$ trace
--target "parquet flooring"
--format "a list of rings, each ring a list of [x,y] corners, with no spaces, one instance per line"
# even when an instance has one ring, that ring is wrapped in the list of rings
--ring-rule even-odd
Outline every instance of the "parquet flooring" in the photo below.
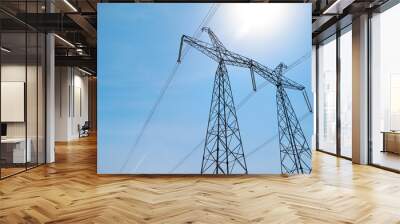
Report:
[[[261,176],[212,177],[192,176],[117,176],[96,174],[96,138],[90,137],[79,141],[56,145],[56,163],[40,167],[4,180],[0,181],[0,223],[215,223],[379,223],[400,223],[400,175],[368,166],[351,165],[351,162],[318,152],[314,152],[313,164],[314,170],[310,176],[298,176],[286,177],[269,175]]]
[[[3,168],[5,167],[1,168],[1,173],[2,177],[6,177],[20,172],[25,171],[25,167],[21,168]]]

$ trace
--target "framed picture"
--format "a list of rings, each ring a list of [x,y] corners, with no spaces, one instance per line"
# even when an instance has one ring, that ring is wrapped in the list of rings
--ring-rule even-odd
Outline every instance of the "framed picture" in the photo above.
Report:
[[[98,173],[103,174],[261,174],[309,174],[311,170],[311,137],[313,130],[311,83],[311,4],[222,3],[218,4],[151,4],[100,4],[98,10]]]

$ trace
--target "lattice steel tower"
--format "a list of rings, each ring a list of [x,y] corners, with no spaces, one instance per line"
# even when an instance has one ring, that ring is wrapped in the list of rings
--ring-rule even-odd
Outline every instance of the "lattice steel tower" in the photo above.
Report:
[[[228,50],[224,46],[210,29],[206,27],[201,30],[207,32],[211,40],[212,44],[207,43],[185,35],[182,36],[181,41],[178,62],[180,62],[183,43],[186,43],[211,58],[218,63],[218,67],[215,77],[214,86],[207,132],[202,164],[201,173],[209,173],[207,172],[228,174],[240,171],[247,174],[247,167],[242,144],[233,98],[226,66],[227,65],[249,68],[252,80],[253,89],[256,90],[254,72],[276,86],[276,95],[281,164],[281,172],[286,174],[301,173],[311,173],[311,151],[285,89],[290,89],[302,91],[309,109],[311,111],[311,105],[306,94],[304,86],[293,81],[283,76],[287,68],[283,63],[279,64],[275,69],[271,69],[251,59]]]
[[[213,90],[206,136],[201,169],[201,174],[210,173],[215,174],[248,173],[243,148],[237,116],[232,92],[227,69],[225,64],[223,55],[226,50],[223,45],[211,31],[208,33],[212,43],[212,47],[215,54],[212,58],[218,63],[218,66],[215,75]],[[182,39],[178,61],[180,62],[182,46],[183,42],[197,45],[199,42],[187,36],[183,36]],[[202,31],[207,31],[207,28],[203,28]]]
[[[276,92],[277,114],[279,134],[280,152],[281,168],[281,172],[288,174],[300,173],[302,174],[311,172],[311,151],[291,103],[284,86],[282,84],[283,71],[288,67],[281,62],[274,71],[278,77],[276,87]],[[306,93],[303,91],[308,107],[312,108],[308,100]]]

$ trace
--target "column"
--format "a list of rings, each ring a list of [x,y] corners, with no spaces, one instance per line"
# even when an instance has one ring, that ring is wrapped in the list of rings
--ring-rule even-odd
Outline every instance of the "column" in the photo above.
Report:
[[[353,31],[352,38],[352,93],[353,97],[352,102],[352,162],[359,164],[368,164],[368,88],[368,48],[368,14],[364,14],[353,19],[352,30]]]

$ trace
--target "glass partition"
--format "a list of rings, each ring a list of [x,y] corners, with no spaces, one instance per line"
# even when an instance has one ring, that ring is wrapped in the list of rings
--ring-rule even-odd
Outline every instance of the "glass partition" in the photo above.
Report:
[[[37,109],[37,143],[38,151],[37,149],[38,156],[37,161],[39,165],[44,164],[46,159],[45,142],[45,113],[46,115],[45,108],[46,104],[45,103],[46,95],[45,97],[46,92],[45,88],[46,88],[45,80],[46,51],[45,53],[46,48],[45,47],[46,43],[45,34],[41,33],[38,33],[38,56],[37,73],[38,71],[37,78],[37,104],[38,102]]]
[[[36,166],[45,162],[45,57],[46,59],[45,48],[46,40],[44,34],[32,27],[12,17],[12,14],[6,14],[0,11],[0,45],[1,49],[0,66],[0,91],[1,95],[0,100],[1,141],[0,148],[0,177],[1,179]],[[21,15],[26,12],[32,13],[43,12],[44,1],[24,1],[14,2],[9,1],[7,2],[1,2],[0,5],[14,10]]]
[[[26,107],[27,119],[27,151],[30,151],[30,160],[27,164],[28,169],[29,168],[37,165],[38,159],[38,144],[37,138],[38,126],[37,121],[38,113],[38,104],[37,100],[38,94],[37,82],[38,76],[38,47],[37,49],[38,41],[38,36],[36,32],[28,32],[27,35],[27,83],[26,81],[27,89]]]
[[[1,104],[0,108],[1,114],[1,142],[0,146],[2,163],[2,168],[1,173],[2,177],[9,176],[22,171],[26,169],[26,162],[30,162],[31,152],[26,150],[26,100],[26,76],[27,72],[26,61],[27,57],[26,46],[26,32],[14,33],[2,33],[1,38],[2,55],[1,58],[1,75],[0,79],[1,83]]]
[[[45,163],[46,159],[45,130],[45,126],[46,122],[45,119],[46,111],[45,107],[46,91],[46,80],[45,76],[46,56],[46,38],[45,34],[41,32],[37,32],[37,44],[37,77],[36,82],[37,80],[37,113],[36,111],[37,117],[37,161],[38,165]],[[36,7],[35,9],[37,13],[46,13],[46,0],[37,0]]]

